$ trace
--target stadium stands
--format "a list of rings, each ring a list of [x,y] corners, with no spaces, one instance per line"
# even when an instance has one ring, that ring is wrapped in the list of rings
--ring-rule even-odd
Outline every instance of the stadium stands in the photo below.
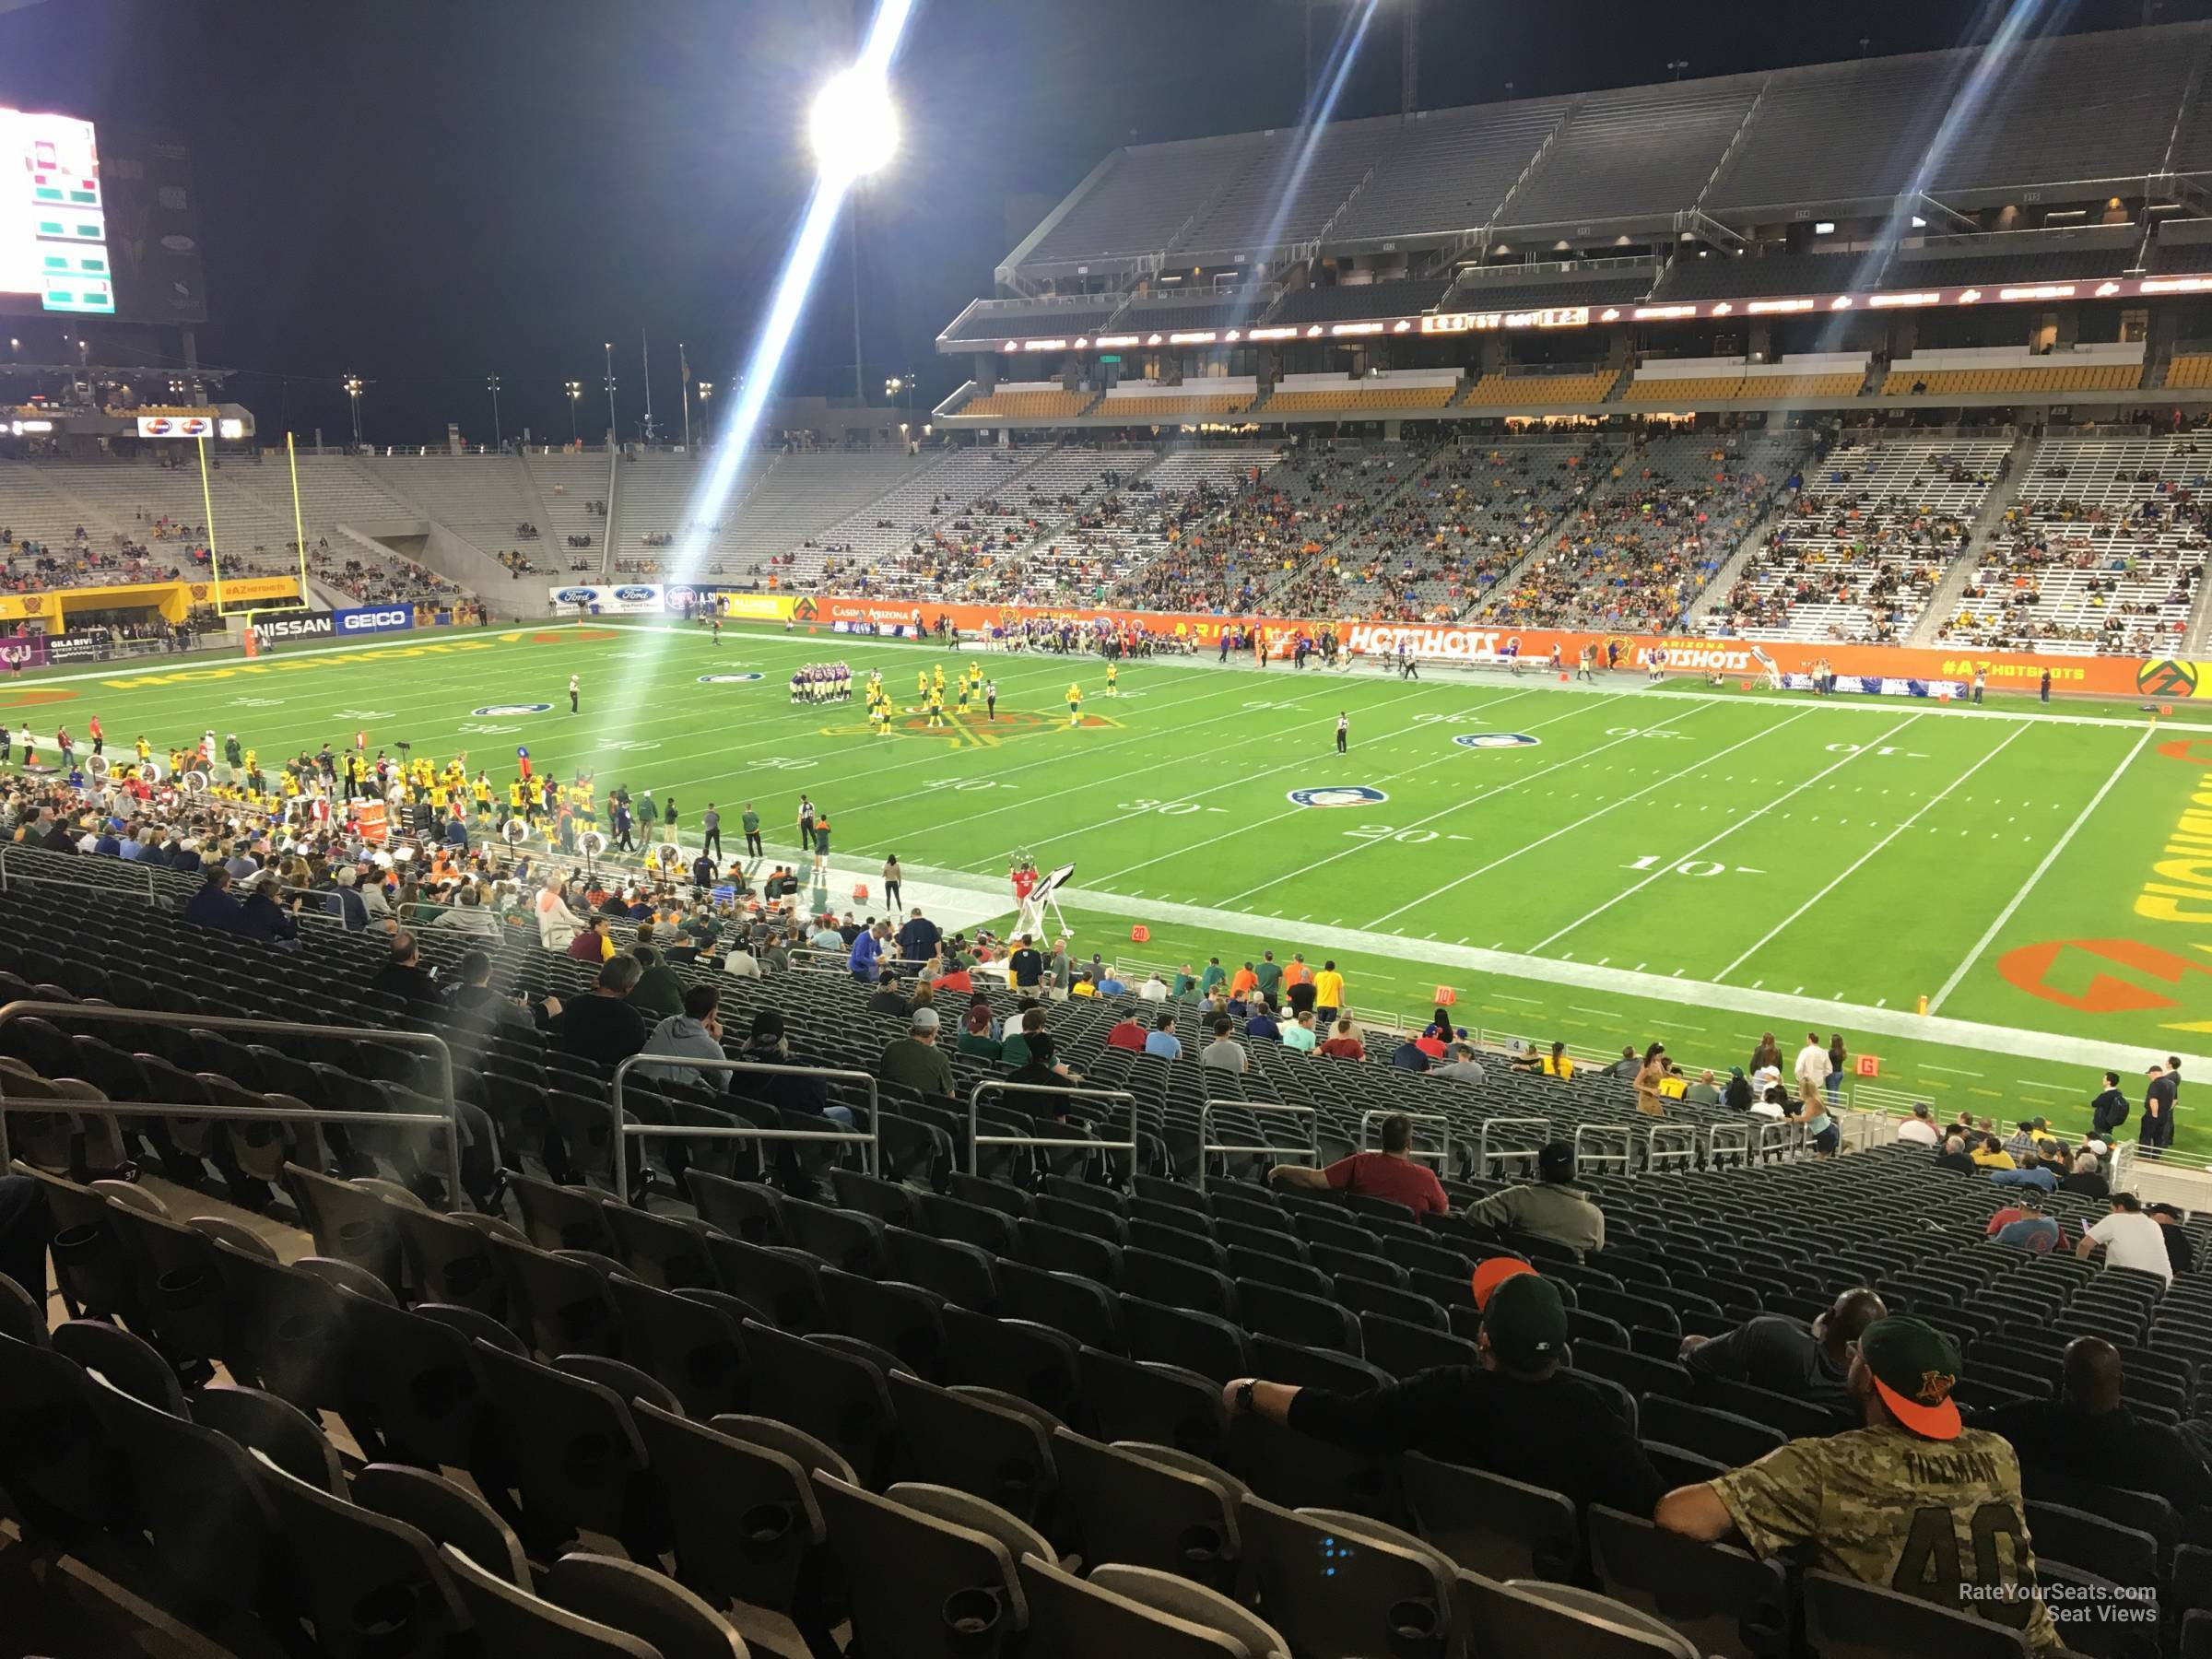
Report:
[[[1906,191],[1971,57],[1964,53],[1941,52],[1783,70],[1769,78],[1747,130],[1707,187],[1702,204],[1709,213],[1797,205],[1888,201]]]
[[[1175,386],[1163,386],[1155,382],[1125,382],[1108,389],[1096,412],[1104,418],[1147,421],[1214,419],[1248,411],[1258,394],[1257,382],[1251,376],[1213,376]]]
[[[2178,350],[2169,361],[2164,384],[2175,388],[2199,388],[2212,385],[2212,352]]]
[[[2023,348],[1984,347],[1920,351],[1893,361],[1881,385],[1884,395],[2049,394],[2073,390],[2131,389],[2141,383],[2144,347],[2137,343],[2084,347],[2033,353]]]
[[[1605,402],[1612,392],[1621,371],[1612,368],[1558,371],[1542,367],[1509,367],[1501,371],[1483,374],[1460,402],[1469,407],[1506,408]]]
[[[1307,242],[1317,237],[1363,180],[1396,148],[1402,124],[1394,116],[1330,124],[1309,144],[1303,129],[1292,128],[1262,134],[1259,150],[1247,167],[1209,202],[1173,242],[1171,252],[1195,264],[1209,258],[1243,261],[1258,251]]]
[[[1397,151],[1352,198],[1327,234],[1330,246],[1351,246],[1386,240],[1402,246],[1488,224],[1528,163],[1572,106],[1568,99],[1540,99],[1516,102],[1418,113],[1406,124]]]
[[[1688,256],[1674,259],[1653,296],[1657,302],[1842,292],[1878,287],[1885,258],[1881,253],[1788,253],[1768,251],[1755,254]]]
[[[1784,432],[1765,437],[1680,435],[1641,438],[1625,454],[1594,457],[1586,493],[1546,533],[1537,556],[1472,614],[1505,625],[1668,629],[1676,628],[1720,566],[1773,505],[1807,449],[1806,434]]]
[[[2008,461],[2009,441],[1900,435],[1889,442],[1843,445],[1805,468],[1806,488],[1786,508],[1786,517],[1705,618],[1708,631],[1763,640],[1829,641],[1891,641],[1905,638],[1959,552],[1984,496]]]
[[[2197,440],[2183,438],[2048,439],[2041,446],[2015,502],[1984,547],[1954,616],[1945,622],[1938,637],[1994,648],[2084,654],[2099,651],[2162,655],[2177,650],[2203,579],[2206,544],[2202,497],[2212,466]]]
[[[1285,295],[1268,312],[1265,321],[1270,324],[1305,324],[1416,314],[1437,306],[1453,282],[1446,277],[1409,280],[1393,280],[1299,288]]]
[[[1242,135],[1228,138],[1133,147],[1115,152],[1099,176],[1088,182],[1016,254],[1013,263],[1022,266],[1069,265],[1164,250],[1210,201],[1265,153],[1265,135]]]
[[[1756,75],[1670,83],[1594,93],[1582,98],[1529,173],[1518,183],[1498,215],[1503,226],[1532,226],[1665,214],[1692,203],[1722,160],[1766,77]]]
[[[1771,364],[1736,359],[1651,359],[1641,366],[1621,397],[1624,403],[1679,406],[1735,401],[1829,403],[1855,396],[1866,376],[1871,360],[1868,354],[1836,353],[1792,357]]]
[[[971,398],[956,411],[962,416],[995,416],[1012,418],[1069,418],[1083,413],[1099,399],[1097,391],[1067,391],[1055,382],[1005,382],[989,393]]]
[[[1441,408],[1451,403],[1463,385],[1457,370],[1382,372],[1355,381],[1339,374],[1298,374],[1284,376],[1261,406],[1265,414],[1337,412],[1355,417],[1376,412]]]

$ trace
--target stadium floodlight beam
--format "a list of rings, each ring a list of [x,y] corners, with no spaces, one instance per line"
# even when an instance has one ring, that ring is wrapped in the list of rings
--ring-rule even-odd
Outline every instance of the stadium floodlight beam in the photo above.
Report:
[[[897,128],[888,91],[888,73],[913,11],[913,0],[880,0],[854,63],[827,83],[812,107],[811,134],[820,167],[801,223],[776,282],[768,310],[737,380],[737,394],[686,516],[687,529],[669,580],[681,583],[696,581],[741,469],[751,455],[761,420],[849,194],[862,174],[887,160],[896,147]],[[825,112],[834,110],[853,127],[850,134],[825,131]]]

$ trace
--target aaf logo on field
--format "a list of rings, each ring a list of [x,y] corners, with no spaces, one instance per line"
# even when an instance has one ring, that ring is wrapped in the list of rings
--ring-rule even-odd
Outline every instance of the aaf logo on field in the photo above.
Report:
[[[698,677],[698,684],[716,684],[755,682],[763,679],[763,674],[757,672],[750,673],[713,674]]]
[[[1516,733],[1479,733],[1455,735],[1453,740],[1456,746],[1477,749],[1497,749],[1537,746],[1541,740],[1531,735]]]
[[[511,716],[549,712],[552,705],[541,702],[486,705],[472,709],[472,714],[478,717]]]
[[[1297,788],[1288,792],[1287,798],[1296,806],[1314,807],[1344,807],[1382,803],[1388,799],[1386,793],[1375,787],[1361,785]]]

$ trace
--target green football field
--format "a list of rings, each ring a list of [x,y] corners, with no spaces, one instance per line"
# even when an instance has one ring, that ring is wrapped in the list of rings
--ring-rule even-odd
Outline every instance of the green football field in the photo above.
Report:
[[[1837,1031],[1880,1069],[1862,1085],[2002,1116],[2029,1112],[2072,1123],[2109,1064],[2136,1098],[2148,1057],[2211,1049],[2212,795],[2192,802],[2212,752],[2212,725],[2152,722],[2124,704],[2042,710],[2025,698],[1974,711],[1892,699],[1831,702],[1616,677],[1591,689],[1532,670],[1522,677],[1432,670],[1422,681],[1180,660],[1129,664],[1111,699],[1097,658],[982,655],[1001,691],[997,723],[974,715],[932,733],[914,713],[917,670],[966,664],[926,645],[732,629],[720,645],[674,623],[427,635],[352,649],[296,648],[260,659],[54,671],[0,688],[0,713],[42,732],[100,715],[113,752],[143,730],[159,749],[235,730],[265,763],[366,730],[369,744],[488,766],[503,790],[522,743],[538,768],[678,796],[689,825],[712,798],[728,817],[750,798],[787,857],[800,788],[829,813],[841,879],[898,853],[912,879],[962,888],[1002,912],[1011,851],[1077,867],[1063,900],[1077,947],[1150,966],[1292,952],[1339,960],[1357,1011],[1419,1015],[1447,988],[1462,1022],[1489,1032],[1611,1050],[1658,1037],[1691,1069],[1743,1063],[1763,1030],[1792,1053],[1808,1028]],[[794,709],[786,695],[793,666],[832,658],[882,670],[902,712],[889,736],[870,734],[859,703]],[[1082,723],[1071,727],[1065,694],[1072,677],[1084,688]],[[1337,712],[1350,718],[1349,753],[1334,752]],[[569,675],[582,676],[582,713],[568,713]]]

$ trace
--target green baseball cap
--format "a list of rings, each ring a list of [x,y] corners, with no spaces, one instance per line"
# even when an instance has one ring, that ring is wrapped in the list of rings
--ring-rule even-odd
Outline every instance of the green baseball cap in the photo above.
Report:
[[[1532,1272],[1512,1275],[1492,1288],[1484,1307],[1482,1329],[1497,1361],[1513,1371],[1532,1371],[1564,1355],[1569,1336],[1569,1325],[1559,1290],[1551,1283]]]
[[[1897,1420],[1911,1432],[1934,1440],[1949,1441],[1960,1434],[1962,1424],[1957,1405],[1950,1396],[1963,1367],[1954,1342],[1926,1323],[1908,1316],[1891,1315],[1869,1324],[1859,1338],[1859,1354],[1871,1374],[1881,1400]]]

